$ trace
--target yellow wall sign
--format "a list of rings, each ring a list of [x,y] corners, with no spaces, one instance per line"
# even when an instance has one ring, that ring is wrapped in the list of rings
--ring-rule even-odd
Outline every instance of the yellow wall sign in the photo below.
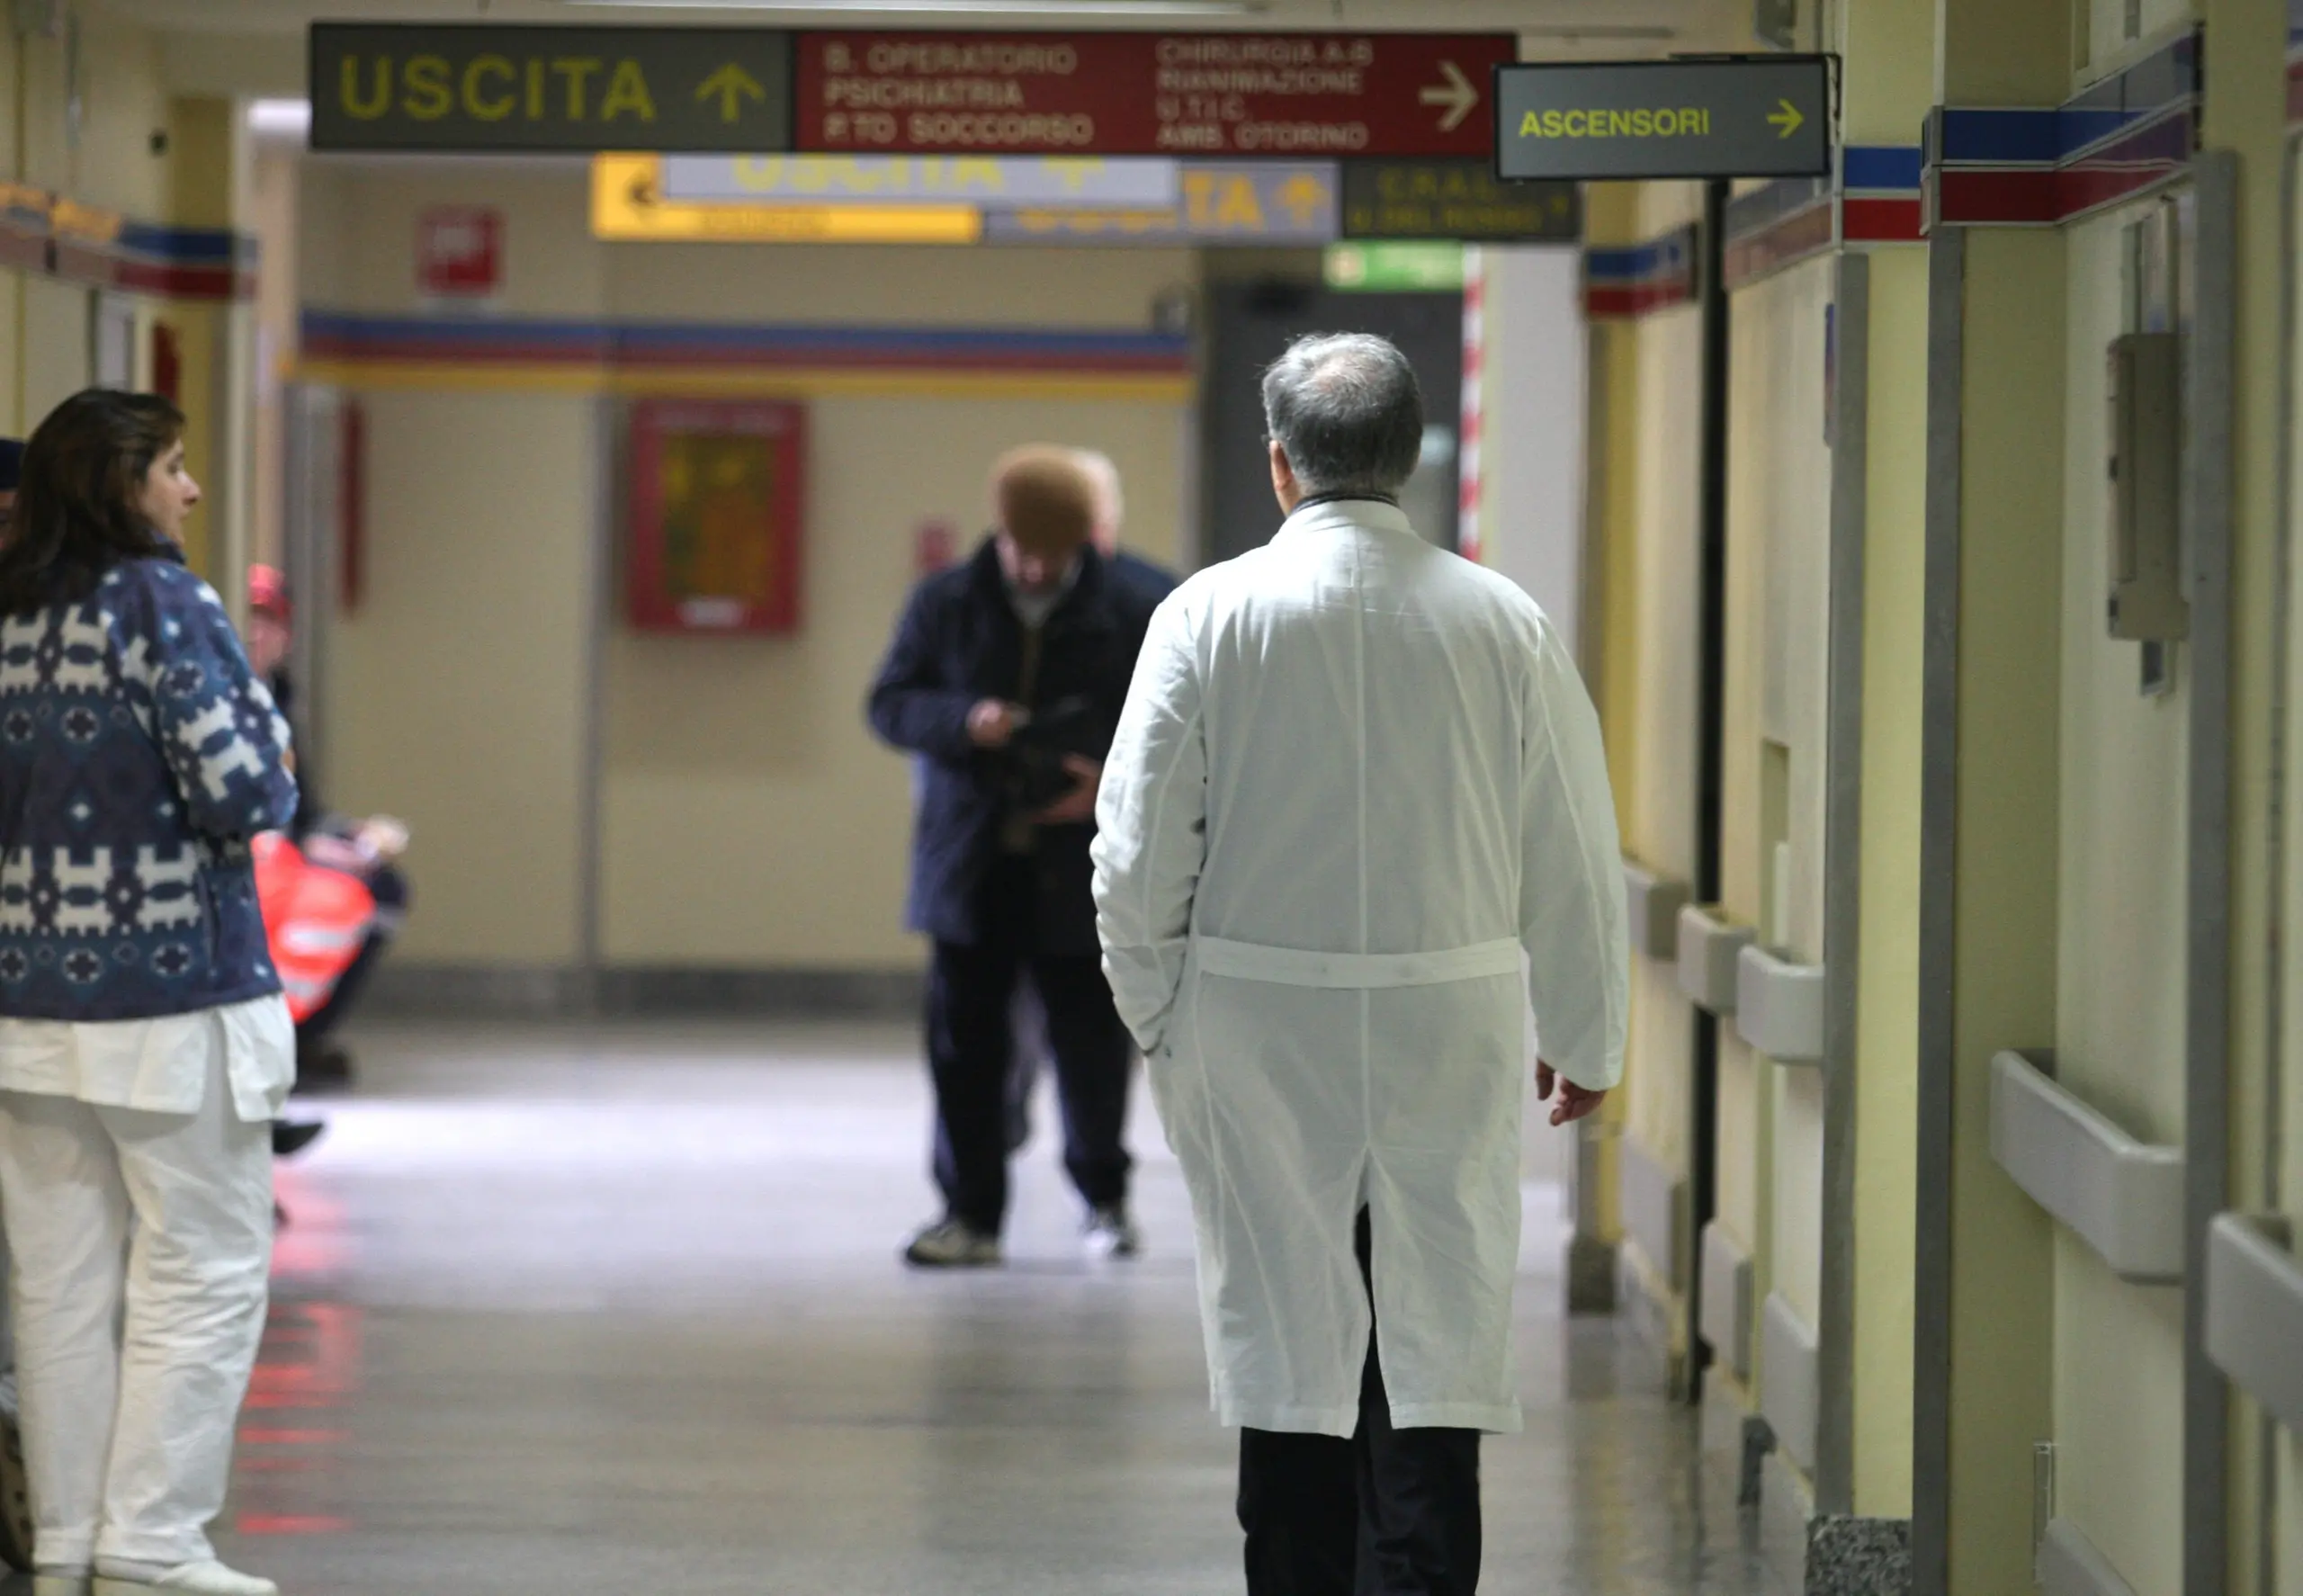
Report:
[[[764,30],[660,28],[573,28],[439,24],[314,24],[310,30],[309,76],[313,109],[311,145],[321,150],[579,150],[775,151],[788,148],[791,125],[789,35]]]
[[[981,211],[969,205],[748,202],[666,199],[661,159],[654,155],[616,154],[597,156],[593,162],[592,229],[596,238],[614,241],[973,244],[982,237]]]

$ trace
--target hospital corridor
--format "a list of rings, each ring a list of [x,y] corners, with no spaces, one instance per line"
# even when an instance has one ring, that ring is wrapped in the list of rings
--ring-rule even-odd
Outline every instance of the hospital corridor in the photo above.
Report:
[[[2303,0],[8,0],[0,6],[0,1596],[2303,1596]]]
[[[947,1281],[901,1273],[887,1241],[919,1215],[913,1143],[928,1110],[910,1034],[898,1026],[406,1028],[376,1033],[363,1059],[392,1083],[333,1115],[327,1145],[282,1179],[296,1222],[280,1241],[272,1319],[241,1431],[239,1473],[220,1545],[294,1588],[362,1595],[449,1585],[478,1593],[597,1591],[1206,1592],[1234,1577],[1233,1458],[1207,1415],[1186,1197],[1149,1119],[1138,1125],[1146,1256],[1121,1270],[1083,1259],[1067,1193],[1043,1142],[1024,1162],[1006,1271]],[[1603,1322],[1567,1321],[1556,1312],[1560,1192],[1531,1183],[1519,1349],[1528,1430],[1489,1453],[1490,1578],[1500,1590],[1778,1592],[1725,1482],[1706,1477],[1687,1419],[1664,1399],[1662,1360]]]

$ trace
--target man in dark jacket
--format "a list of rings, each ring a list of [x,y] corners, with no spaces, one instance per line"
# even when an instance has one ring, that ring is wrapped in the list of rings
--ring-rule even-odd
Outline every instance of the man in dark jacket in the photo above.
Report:
[[[1095,509],[1090,542],[1104,561],[1108,589],[1133,632],[1131,659],[1158,606],[1177,587],[1179,579],[1167,569],[1121,546],[1125,516],[1123,480],[1112,457],[1097,450],[1081,449],[1073,456],[1093,490]],[[1046,1050],[1044,1018],[1035,993],[1027,989],[1019,991],[1014,1009],[1015,1052],[1008,1085],[1008,1138],[1011,1152],[1020,1150],[1030,1139],[1031,1104]]]
[[[870,722],[883,740],[922,757],[907,924],[933,938],[925,1031],[938,1115],[934,1166],[947,1213],[912,1239],[905,1258],[920,1268],[997,1265],[1008,1198],[1006,1088],[1012,1052],[1011,1002],[1026,972],[1042,1000],[1064,1106],[1067,1170],[1089,1206],[1088,1244],[1104,1256],[1132,1256],[1140,1245],[1126,1207],[1129,1160],[1123,1147],[1130,1047],[1102,973],[1089,890],[1094,797],[1101,762],[1127,689],[1142,625],[1113,595],[1107,567],[1089,541],[1094,517],[1093,487],[1068,451],[1029,447],[1003,458],[993,477],[997,527],[968,562],[925,579],[914,592],[869,697]]]

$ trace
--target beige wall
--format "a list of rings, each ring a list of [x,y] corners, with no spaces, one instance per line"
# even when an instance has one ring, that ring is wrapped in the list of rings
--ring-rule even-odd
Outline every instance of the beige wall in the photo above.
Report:
[[[1128,485],[1130,544],[1158,559],[1180,557],[1190,406],[1170,400],[985,396],[963,383],[947,392],[821,394],[811,399],[803,626],[791,638],[676,637],[610,625],[604,653],[600,948],[612,964],[841,968],[905,967],[919,955],[900,924],[911,794],[909,762],[874,741],[862,720],[863,695],[915,573],[915,528],[930,516],[955,521],[968,541],[984,523],[983,473],[1001,449],[1034,437],[1100,448],[1116,457]],[[304,183],[305,303],[380,313],[412,312],[415,218],[428,202],[487,202],[506,213],[506,312],[594,319],[1144,328],[1155,293],[1197,279],[1191,252],[595,245],[588,237],[584,173],[318,166]],[[418,390],[369,401],[404,452],[391,469],[380,435],[370,478],[373,566],[461,550],[491,570],[488,606],[396,618],[368,647],[426,715],[451,713],[470,646],[454,635],[474,627],[497,652],[569,662],[581,629],[572,610],[502,600],[520,589],[497,549],[571,568],[601,517],[592,448],[587,400],[527,392],[461,393],[451,399]],[[574,957],[568,937],[506,945],[484,802],[466,797],[472,773],[454,764],[382,775],[417,722],[352,686],[355,672],[337,670],[329,697],[330,801],[354,808],[422,809],[412,866],[426,895],[407,943],[410,957],[523,963]],[[581,675],[570,665],[502,683],[497,719],[574,729],[584,713]],[[502,782],[572,805],[578,752],[553,731]],[[578,854],[573,835],[540,850],[533,867],[572,905]],[[546,493],[532,460],[506,471],[497,452],[533,433],[556,478]],[[370,611],[342,630],[347,650],[389,606],[380,584]],[[443,901],[431,879],[452,873],[473,899]]]
[[[1855,1511],[1898,1518],[1910,1513],[1916,1139],[1920,755],[1923,608],[1927,256],[1920,248],[1893,248],[1871,254],[1871,372],[1867,423],[1863,737],[1856,1144],[1861,1165],[1856,1189]]]
[[[1698,731],[1700,531],[1698,522],[1698,454],[1701,325],[1699,309],[1687,306],[1655,314],[1636,324],[1639,498],[1635,586],[1638,631],[1635,669],[1641,686],[1635,710],[1636,773],[1624,807],[1626,849],[1653,870],[1690,883],[1696,874]],[[1641,959],[1634,973],[1632,1000],[1636,1051],[1628,1074],[1628,1127],[1642,1146],[1672,1169],[1686,1170],[1691,1011],[1671,964]]]
[[[860,966],[903,964],[913,954],[899,926],[912,790],[910,764],[873,740],[861,720],[864,694],[914,575],[912,529],[924,516],[951,516],[972,535],[984,519],[981,482],[986,462],[1020,438],[1045,437],[1108,449],[1135,489],[1132,514],[1160,553],[1169,544],[1183,423],[1170,406],[890,398],[822,400],[814,405],[805,631],[793,641],[664,637],[616,629],[608,654],[605,954],[612,963]]]
[[[1617,368],[1628,379],[1629,431],[1611,426],[1612,469],[1627,474],[1628,505],[1619,506],[1609,524],[1619,526],[1627,509],[1635,548],[1614,569],[1626,592],[1609,601],[1610,613],[1632,618],[1635,635],[1628,648],[1611,639],[1609,654],[1628,662],[1638,685],[1617,713],[1630,726],[1630,749],[1616,769],[1629,777],[1617,795],[1626,853],[1662,875],[1692,883],[1697,865],[1700,581],[1699,467],[1702,326],[1700,309],[1689,304],[1643,317],[1621,328]],[[1679,987],[1671,963],[1634,958],[1622,1123],[1630,1137],[1653,1160],[1685,1178],[1690,1166],[1692,1009]],[[1693,184],[1648,184],[1636,187],[1630,237],[1653,239],[1700,216],[1701,191]],[[1677,1286],[1659,1271],[1650,1283],[1668,1299]],[[1668,1271],[1672,1260],[1644,1260],[1652,1270]]]
[[[2181,1142],[2184,1071],[2187,656],[2177,650],[2177,689],[2165,699],[2138,695],[2139,645],[2110,639],[2104,618],[2107,432],[2104,348],[2124,327],[2124,226],[2154,208],[2146,203],[2079,225],[2068,232],[2065,510],[2057,1065],[2059,1080],[2144,1141]],[[2059,1229],[2056,1237],[2055,1419],[2059,1511],[2077,1524],[2140,1593],[2178,1591],[2182,1538],[2180,1449],[2159,1443],[2182,1430],[2182,1333],[2180,1293],[2121,1284],[2085,1243]]]
[[[578,774],[581,768],[587,548],[592,525],[593,403],[582,399],[403,392],[368,396],[370,534],[365,604],[333,624],[323,708],[328,731],[322,794],[330,804],[398,814],[412,826],[417,901],[401,946],[408,958],[515,965],[569,963],[578,952]]]
[[[1759,928],[1761,940],[1805,963],[1822,959],[1825,690],[1829,677],[1827,591],[1831,461],[1824,438],[1824,321],[1837,265],[1826,256],[1788,269],[1734,295],[1731,359],[1726,717],[1723,824],[1723,900],[1734,917]],[[1819,1323],[1823,1125],[1820,1072],[1812,1066],[1780,1066],[1752,1053],[1731,1026],[1722,1027],[1718,1207],[1755,1254],[1758,1296],[1778,1289],[1811,1327]]]

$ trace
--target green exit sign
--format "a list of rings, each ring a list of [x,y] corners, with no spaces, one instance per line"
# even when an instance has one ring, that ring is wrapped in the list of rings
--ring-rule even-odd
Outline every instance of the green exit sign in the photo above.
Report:
[[[1396,242],[1346,242],[1329,245],[1324,251],[1324,280],[1330,288],[1345,291],[1460,291],[1464,284],[1464,246],[1455,241],[1400,241]]]

